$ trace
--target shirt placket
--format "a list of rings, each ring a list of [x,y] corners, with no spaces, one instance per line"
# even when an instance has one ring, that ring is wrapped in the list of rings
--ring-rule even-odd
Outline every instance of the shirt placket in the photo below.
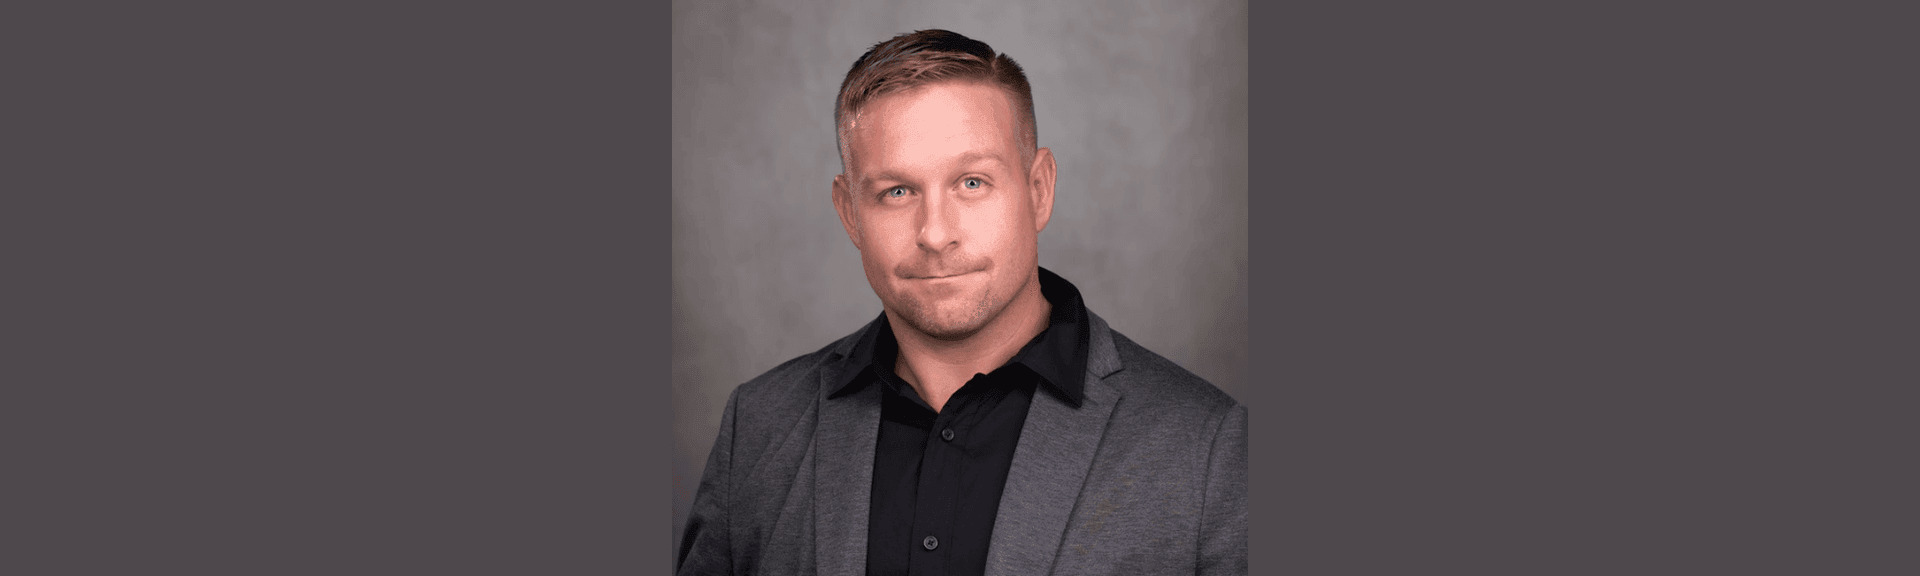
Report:
[[[974,402],[985,375],[980,375],[971,381],[952,397],[937,415],[927,437],[922,460],[914,513],[915,547],[909,566],[911,573],[917,576],[945,575],[956,518],[961,480],[965,464],[964,452],[961,448],[962,422]]]

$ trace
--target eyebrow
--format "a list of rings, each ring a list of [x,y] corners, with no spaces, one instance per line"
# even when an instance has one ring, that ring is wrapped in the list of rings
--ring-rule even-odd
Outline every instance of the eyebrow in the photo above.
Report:
[[[989,162],[1006,166],[1007,164],[1001,156],[995,153],[987,152],[975,151],[963,154],[958,160],[957,164],[961,166],[968,167],[974,166],[984,162]]]
[[[991,152],[974,151],[962,154],[955,160],[954,165],[963,168],[972,168],[984,163],[996,164],[1002,167],[1006,167],[1010,165],[998,154]],[[863,179],[861,183],[861,189],[869,189],[876,188],[881,181],[901,183],[907,182],[911,180],[891,171],[883,171]]]

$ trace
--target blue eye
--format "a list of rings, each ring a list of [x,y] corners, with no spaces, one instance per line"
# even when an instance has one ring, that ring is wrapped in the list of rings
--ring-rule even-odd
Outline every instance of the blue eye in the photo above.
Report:
[[[963,185],[969,189],[977,189],[983,184],[979,179],[973,178],[969,178],[964,181]]]
[[[905,189],[901,187],[896,187],[888,190],[886,193],[886,197],[894,198],[903,197],[905,193]]]

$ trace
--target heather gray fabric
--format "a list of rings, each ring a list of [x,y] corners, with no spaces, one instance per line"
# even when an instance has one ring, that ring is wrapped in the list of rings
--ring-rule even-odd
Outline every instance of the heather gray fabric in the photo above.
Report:
[[[992,576],[1047,574],[1246,574],[1246,408],[1221,390],[1109,328],[1104,319],[1090,313],[1091,334],[1084,401],[1077,409],[1046,393],[1035,394],[1008,476],[990,546],[987,573]],[[873,454],[880,413],[879,389],[869,386],[850,396],[828,399],[859,332],[820,350],[787,362],[733,391],[692,508],[679,574],[793,574],[852,576],[863,575]]]

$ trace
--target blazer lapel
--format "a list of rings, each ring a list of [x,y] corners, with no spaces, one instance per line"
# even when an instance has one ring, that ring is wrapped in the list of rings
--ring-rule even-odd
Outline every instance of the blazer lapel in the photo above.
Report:
[[[1083,402],[1076,409],[1049,392],[1036,391],[1006,481],[990,543],[986,576],[1019,576],[1049,573],[1112,411],[1122,395],[1102,381],[1121,367],[1108,325],[1100,318],[1089,313],[1091,328]]]
[[[837,384],[831,381],[838,370],[822,370],[819,418],[815,434],[813,511],[815,523],[815,554],[819,576],[857,576],[864,574],[873,461],[880,415],[880,394],[877,386],[868,386],[857,392],[837,398],[826,398]]]

